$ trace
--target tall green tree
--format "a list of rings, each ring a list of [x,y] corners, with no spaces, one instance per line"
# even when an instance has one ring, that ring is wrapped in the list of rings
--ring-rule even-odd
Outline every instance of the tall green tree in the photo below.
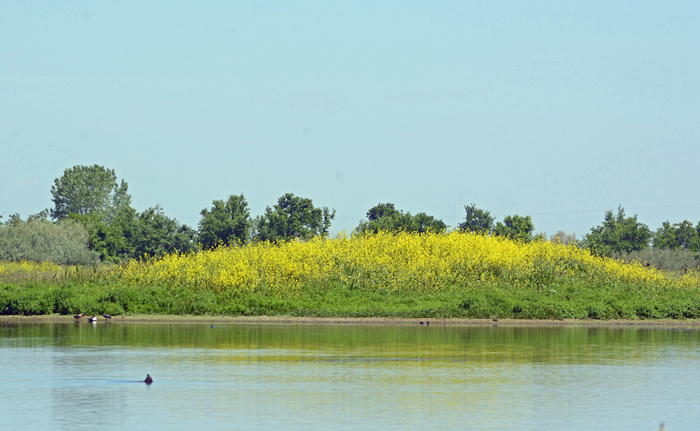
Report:
[[[298,197],[291,193],[287,193],[278,199],[278,203],[271,208],[267,207],[264,214],[255,219],[255,239],[261,241],[269,241],[273,242],[294,239],[307,240],[317,235],[328,236],[331,222],[335,217],[335,210],[330,210],[326,207],[314,207],[311,199]]]
[[[464,207],[466,212],[465,221],[458,225],[459,229],[466,231],[470,231],[488,234],[493,230],[495,218],[491,216],[489,211],[483,210],[478,208],[473,204]]]
[[[667,220],[662,225],[652,236],[652,245],[654,249],[678,249],[696,251],[700,250],[700,236],[696,227],[690,222],[686,220],[680,223],[674,223],[673,225]]]
[[[366,215],[369,221],[373,221],[381,218],[390,217],[398,212],[395,208],[395,204],[391,203],[382,204],[380,203],[369,210]]]
[[[668,221],[663,222],[661,227],[657,229],[652,238],[652,245],[654,249],[674,249],[678,248],[678,242],[676,236],[676,230],[672,224]]]
[[[51,217],[58,220],[66,218],[70,213],[85,215],[91,214],[108,223],[124,207],[130,205],[131,201],[127,183],[123,180],[118,185],[115,171],[95,164],[91,166],[84,166],[78,165],[64,171],[63,175],[55,180],[51,190],[54,207],[51,211]]]
[[[577,240],[575,233],[571,234],[567,234],[566,232],[560,230],[555,234],[551,235],[549,239],[551,242],[556,244],[571,245],[578,244],[580,241]],[[547,240],[546,235],[543,235],[543,239]]]
[[[130,257],[130,250],[128,242],[120,226],[116,223],[108,224],[93,214],[82,214],[70,213],[66,220],[71,220],[82,225],[88,233],[88,244],[90,249],[98,253],[102,262],[108,262],[117,263]]]
[[[424,233],[429,231],[436,232],[441,232],[445,230],[447,226],[440,220],[423,212],[413,215],[407,212],[400,210],[396,210],[394,203],[389,203],[383,204],[381,203],[369,209],[366,215],[367,220],[361,220],[355,232],[359,234],[375,234],[380,231],[397,232],[413,232]]]
[[[149,208],[136,216],[133,227],[133,237],[129,238],[131,243],[131,251],[133,257],[150,256],[159,256],[167,253],[178,252],[184,253],[195,250],[196,246],[195,239],[197,232],[185,225],[181,225],[177,220],[169,218],[165,215],[161,207],[157,205],[156,207]]]
[[[601,256],[610,256],[615,252],[626,252],[642,250],[648,248],[652,235],[647,225],[638,222],[637,215],[630,217],[626,217],[623,206],[619,206],[616,216],[610,209],[605,214],[605,218],[602,224],[596,227],[591,228],[591,232],[584,237],[583,242],[584,246],[588,247],[594,253]]]
[[[442,232],[448,227],[442,220],[437,219],[433,216],[428,215],[423,212],[415,214],[412,218],[412,231],[420,233],[433,232],[437,233]]]
[[[210,248],[222,243],[228,245],[245,243],[248,239],[252,225],[248,204],[242,193],[240,196],[232,195],[225,201],[221,200],[215,200],[211,209],[204,208],[200,213],[202,217],[199,223],[199,240],[204,248]]]
[[[505,236],[512,239],[526,242],[530,242],[532,239],[532,234],[534,231],[534,225],[529,215],[524,217],[517,215],[512,216],[506,216],[503,221],[497,223],[493,230],[494,235],[501,236]]]
[[[48,209],[44,209],[38,213],[29,215],[27,219],[27,222],[38,221],[42,221],[49,222],[50,212]]]
[[[6,226],[13,226],[18,225],[24,223],[19,213],[15,213],[10,215],[9,214],[7,221],[3,224]]]

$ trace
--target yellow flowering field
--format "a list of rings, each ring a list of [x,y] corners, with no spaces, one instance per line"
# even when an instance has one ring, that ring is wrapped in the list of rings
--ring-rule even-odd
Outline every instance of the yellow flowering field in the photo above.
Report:
[[[293,241],[280,244],[258,243],[242,246],[224,246],[211,250],[185,254],[172,253],[161,258],[129,262],[118,274],[122,281],[132,285],[169,285],[231,293],[263,291],[282,297],[295,294],[305,283],[321,288],[328,286],[343,286],[350,289],[372,289],[398,294],[411,291],[437,292],[474,283],[495,281],[506,283],[516,289],[539,289],[568,280],[578,280],[608,283],[624,282],[642,286],[684,289],[700,287],[700,281],[693,275],[677,276],[645,267],[639,263],[625,263],[612,259],[596,257],[579,248],[545,241],[522,243],[504,238],[461,232],[421,234],[381,232],[370,236],[349,236],[342,234],[336,238],[316,238],[307,242]]]
[[[25,273],[25,274],[34,273],[49,273],[62,271],[62,266],[49,262],[44,262],[40,263],[29,261],[22,261],[0,261],[0,274]]]

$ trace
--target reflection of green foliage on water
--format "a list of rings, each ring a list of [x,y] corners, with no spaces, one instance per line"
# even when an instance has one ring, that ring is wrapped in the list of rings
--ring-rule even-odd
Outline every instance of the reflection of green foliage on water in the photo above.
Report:
[[[22,324],[4,332],[5,344],[14,347],[27,347],[38,338],[51,339],[56,347],[131,347],[143,350],[169,348],[183,349],[177,360],[198,360],[199,349],[216,349],[222,354],[207,355],[207,360],[227,362],[271,362],[366,363],[375,365],[420,364],[428,367],[441,362],[454,362],[581,363],[627,364],[638,361],[663,360],[663,352],[672,346],[676,356],[688,355],[694,359],[697,355],[696,348],[700,338],[700,332],[691,330],[601,327],[531,327],[462,326],[378,325],[307,325],[245,324],[229,323],[213,328],[207,323],[121,323],[116,320],[110,323],[99,322],[95,325],[84,323]]]

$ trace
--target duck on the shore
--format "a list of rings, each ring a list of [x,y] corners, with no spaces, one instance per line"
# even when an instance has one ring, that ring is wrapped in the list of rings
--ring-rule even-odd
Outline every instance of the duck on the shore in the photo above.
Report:
[[[97,322],[97,320],[96,316],[93,315],[93,316],[88,319],[88,321],[93,323]]]
[[[84,316],[84,315],[85,314],[81,313],[76,315],[75,314],[74,319],[78,320]]]
[[[112,318],[111,315],[107,314],[103,314],[103,317],[106,319],[110,319]]]

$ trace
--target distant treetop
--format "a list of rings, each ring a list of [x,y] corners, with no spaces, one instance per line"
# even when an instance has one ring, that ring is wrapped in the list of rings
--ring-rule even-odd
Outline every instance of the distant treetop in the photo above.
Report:
[[[401,210],[396,210],[393,203],[380,203],[370,209],[367,213],[367,221],[361,220],[355,231],[356,233],[363,234],[369,233],[374,234],[380,231],[398,232],[400,231],[424,233],[429,231],[436,232],[443,232],[447,227],[445,223],[423,212],[416,214],[415,216]]]
[[[55,180],[51,190],[55,207],[51,211],[51,217],[58,220],[67,218],[69,214],[94,215],[103,220],[110,221],[122,208],[127,207],[131,204],[131,198],[128,192],[128,184],[123,180],[118,185],[115,171],[95,164],[91,166],[84,166],[78,165],[64,171],[64,175]]]

